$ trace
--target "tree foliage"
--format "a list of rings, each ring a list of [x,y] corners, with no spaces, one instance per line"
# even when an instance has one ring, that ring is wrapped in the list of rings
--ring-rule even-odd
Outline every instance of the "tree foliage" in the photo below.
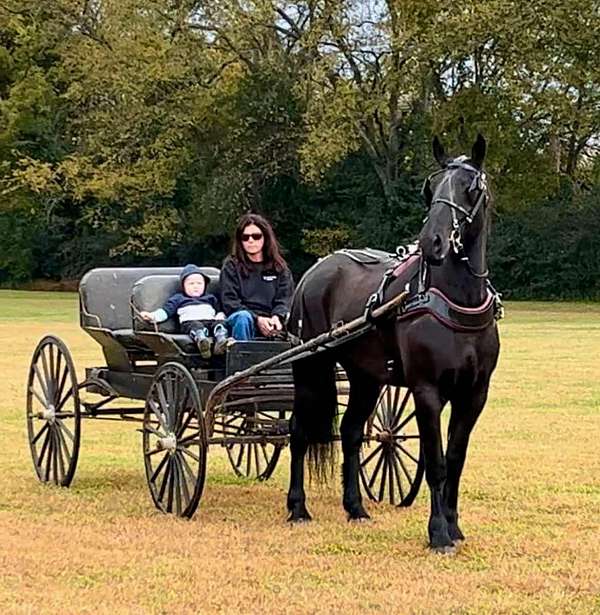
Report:
[[[390,249],[415,235],[421,218],[419,187],[432,165],[429,145],[433,133],[442,134],[451,151],[463,152],[479,130],[490,142],[487,166],[494,183],[498,221],[493,261],[503,282],[518,295],[578,295],[590,284],[579,266],[568,274],[587,281],[579,285],[566,275],[557,290],[531,280],[517,284],[520,255],[539,253],[539,242],[554,246],[538,216],[569,228],[567,259],[591,258],[596,239],[589,234],[600,177],[600,69],[599,6],[596,0],[467,1],[451,4],[428,0],[306,0],[294,3],[283,0],[2,0],[0,7],[0,213],[0,281],[9,282],[35,277],[76,277],[90,266],[109,263],[166,263],[188,259],[219,264],[235,217],[248,208],[263,211],[273,220],[295,270],[301,271],[317,256],[343,245],[370,245]],[[545,269],[541,260],[525,260],[532,276]]]

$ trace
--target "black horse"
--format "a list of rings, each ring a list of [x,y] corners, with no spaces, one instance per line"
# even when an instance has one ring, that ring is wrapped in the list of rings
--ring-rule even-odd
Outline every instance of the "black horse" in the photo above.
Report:
[[[441,168],[427,179],[423,192],[429,211],[419,238],[419,251],[412,262],[385,276],[389,263],[364,265],[340,251],[323,259],[303,276],[294,298],[288,328],[304,341],[329,330],[336,323],[349,321],[361,315],[370,296],[378,289],[380,302],[384,302],[408,288],[413,289],[404,309],[376,323],[371,331],[343,345],[297,361],[293,366],[296,395],[291,426],[291,475],[287,503],[290,521],[306,521],[312,519],[305,505],[304,460],[308,450],[318,471],[330,460],[336,405],[335,363],[343,365],[350,383],[349,401],[340,426],[343,455],[343,505],[351,521],[370,517],[363,506],[358,479],[360,450],[365,424],[375,407],[382,384],[408,386],[414,397],[417,421],[425,458],[426,477],[431,496],[428,544],[437,551],[451,551],[455,543],[465,538],[458,524],[458,491],[470,434],[486,402],[490,380],[499,355],[499,340],[494,317],[495,300],[487,279],[486,244],[489,226],[489,194],[482,166],[486,150],[486,140],[479,134],[469,157],[449,158],[437,137],[433,140],[433,153]],[[443,451],[440,417],[446,402],[451,403],[447,450]]]

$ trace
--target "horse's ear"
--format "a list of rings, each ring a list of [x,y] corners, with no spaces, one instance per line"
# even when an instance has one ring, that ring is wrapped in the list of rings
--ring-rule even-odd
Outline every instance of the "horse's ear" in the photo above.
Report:
[[[435,134],[432,144],[433,154],[435,158],[441,167],[446,167],[449,159],[441,142],[438,136]]]
[[[473,144],[471,156],[471,161],[480,168],[485,158],[487,146],[485,138],[479,133],[478,134],[475,143]]]

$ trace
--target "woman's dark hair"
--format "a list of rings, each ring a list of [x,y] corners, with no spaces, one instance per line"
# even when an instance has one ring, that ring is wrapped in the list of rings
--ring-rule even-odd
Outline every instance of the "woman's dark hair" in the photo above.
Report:
[[[231,254],[235,261],[241,266],[244,273],[247,274],[251,266],[251,262],[243,248],[242,241],[242,236],[244,229],[250,225],[256,225],[262,232],[264,238],[263,253],[263,261],[266,267],[271,268],[278,272],[287,268],[287,264],[281,253],[281,249],[273,231],[271,224],[263,217],[257,214],[252,213],[248,213],[239,218],[234,237]]]

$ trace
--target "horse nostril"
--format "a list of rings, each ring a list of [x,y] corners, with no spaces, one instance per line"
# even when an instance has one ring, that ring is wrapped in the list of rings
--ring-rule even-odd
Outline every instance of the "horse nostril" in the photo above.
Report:
[[[433,249],[436,251],[440,251],[442,247],[442,240],[441,235],[437,234],[434,236],[433,243]]]

